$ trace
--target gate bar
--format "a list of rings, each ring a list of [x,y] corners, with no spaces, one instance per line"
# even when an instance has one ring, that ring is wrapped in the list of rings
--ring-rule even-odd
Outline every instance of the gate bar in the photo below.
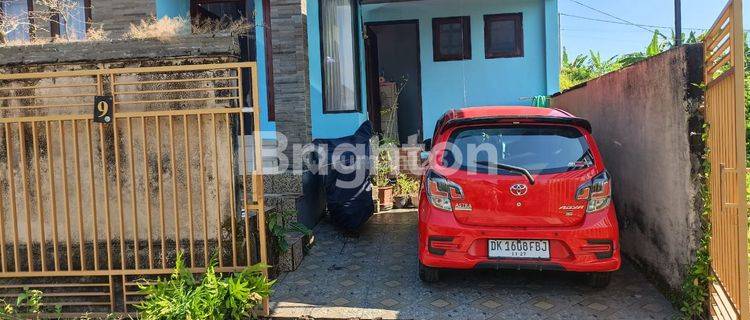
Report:
[[[737,141],[736,146],[736,170],[738,198],[737,200],[738,222],[737,228],[733,228],[739,233],[737,237],[738,241],[737,248],[742,249],[734,252],[739,255],[739,265],[734,266],[739,269],[739,295],[737,303],[740,310],[740,319],[746,320],[750,319],[750,289],[748,285],[748,243],[747,237],[748,233],[746,191],[746,178],[740,175],[745,172],[747,167],[746,158],[746,129],[745,116],[746,112],[744,90],[745,45],[743,23],[743,0],[733,0],[732,28],[732,46],[734,47],[731,51],[736,72],[734,87],[735,92],[734,96],[736,109],[735,116]]]

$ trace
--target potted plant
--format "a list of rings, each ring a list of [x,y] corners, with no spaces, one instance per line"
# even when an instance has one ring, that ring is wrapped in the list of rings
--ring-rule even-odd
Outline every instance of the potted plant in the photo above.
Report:
[[[376,165],[376,173],[373,182],[377,189],[377,195],[380,206],[380,211],[389,210],[393,208],[393,187],[391,184],[390,176],[393,170],[391,163],[391,156],[388,148],[383,144],[380,148]]]
[[[396,183],[394,191],[394,203],[395,207],[400,208],[406,208],[412,196],[417,194],[419,183],[417,180],[411,177],[404,174],[399,174],[396,180]],[[412,204],[417,203],[413,202]]]

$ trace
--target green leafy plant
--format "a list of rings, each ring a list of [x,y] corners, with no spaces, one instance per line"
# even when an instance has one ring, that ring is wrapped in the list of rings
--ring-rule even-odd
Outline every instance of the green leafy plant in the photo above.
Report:
[[[296,211],[286,211],[284,212],[272,212],[268,214],[267,221],[269,232],[273,237],[276,247],[279,252],[284,253],[289,250],[289,244],[285,236],[290,232],[300,232],[307,236],[312,235],[312,231],[304,225],[296,221],[291,221],[294,216],[296,216]]]
[[[0,303],[2,303],[3,307],[1,311],[0,312],[0,319],[12,319],[12,315],[16,314],[16,309],[14,305],[10,304],[7,303],[4,299],[0,299]]]
[[[682,286],[682,297],[679,305],[682,319],[706,318],[709,300],[709,286],[712,281],[717,281],[710,271],[711,259],[709,248],[711,237],[711,227],[709,218],[711,198],[707,183],[710,172],[710,166],[707,158],[710,150],[707,150],[702,165],[702,172],[701,176],[702,182],[701,195],[704,206],[702,217],[702,234],[699,247],[696,254],[696,260],[689,270],[688,275]],[[750,63],[750,47],[745,45],[745,77],[744,81],[745,87],[745,115],[747,146],[750,147]],[[708,127],[704,126],[702,140],[707,143]],[[747,190],[750,197],[750,175],[746,175]],[[747,148],[746,158],[750,162],[750,148]],[[750,234],[747,234],[748,241],[750,244]],[[696,39],[695,35],[691,33],[691,38]],[[705,83],[700,86],[705,89]],[[704,36],[698,36],[698,40]],[[750,251],[747,255],[750,259]],[[750,227],[750,216],[748,222]]]
[[[745,52],[745,75],[744,84],[745,92],[744,90],[745,102],[745,112],[746,134],[746,157],[747,161],[750,161],[750,61],[747,60],[750,59],[750,49],[746,45]]]
[[[185,266],[182,253],[178,253],[177,264],[169,279],[159,279],[153,283],[143,280],[139,281],[139,290],[146,295],[143,301],[137,305],[141,319],[165,320],[178,319],[241,319],[258,316],[252,311],[271,293],[271,288],[276,281],[269,281],[263,273],[268,266],[261,264],[257,264],[248,268],[241,272],[225,276],[216,272],[214,262],[206,269],[199,282]]]
[[[659,30],[655,30],[650,41],[644,49],[644,51],[634,52],[612,57],[608,59],[602,58],[598,52],[589,51],[589,55],[579,55],[571,60],[563,47],[562,63],[560,75],[560,86],[562,90],[568,89],[579,84],[600,76],[607,73],[615,71],[659,54],[674,45],[669,40],[670,38],[661,33]],[[686,38],[683,34],[684,43],[698,43],[703,36],[698,36],[692,31]]]
[[[419,189],[419,181],[416,179],[411,177],[404,174],[399,174],[397,177],[394,192],[395,195],[400,196],[407,196],[415,194]]]
[[[23,292],[16,299],[15,304],[11,304],[0,298],[0,304],[2,305],[2,309],[0,309],[0,319],[38,319],[42,311],[44,306],[42,302],[43,294],[41,290],[32,290],[25,288]]]
[[[746,142],[746,161],[750,162],[750,60],[750,45],[747,44],[747,33],[745,33],[745,64],[744,68],[745,72],[744,85],[745,108]],[[750,174],[746,173],[746,201],[750,204]],[[747,225],[748,223],[748,234],[747,236],[749,249],[747,255],[750,261],[750,210],[748,210]],[[747,268],[750,270],[750,263]]]
[[[62,306],[58,305],[55,305],[51,308],[46,306],[43,302],[44,295],[42,291],[34,289],[24,288],[24,291],[20,293],[16,299],[15,303],[7,303],[4,299],[0,299],[0,319],[6,320],[34,319],[38,319],[42,318],[42,313],[47,312],[51,315],[57,315],[57,319],[61,319],[62,315]],[[81,320],[85,319],[84,317],[80,317]]]
[[[43,305],[42,302],[43,293],[39,290],[33,290],[25,289],[17,298],[16,305],[17,307],[26,306],[27,313],[37,316],[41,313]]]
[[[682,286],[682,292],[679,301],[679,305],[682,319],[689,319],[704,318],[708,309],[709,297],[709,293],[708,289],[711,282],[715,280],[711,273],[711,259],[709,248],[711,237],[711,226],[709,218],[711,207],[711,195],[708,186],[708,178],[711,171],[708,157],[710,150],[706,149],[706,152],[701,160],[702,172],[700,176],[701,184],[700,196],[702,197],[703,209],[701,216],[702,233],[699,247],[696,253],[696,260],[690,268]],[[704,123],[702,138],[705,144],[708,138],[708,125]]]
[[[379,187],[385,187],[391,184],[391,176],[393,172],[393,159],[392,154],[397,148],[396,142],[389,140],[383,140],[378,147],[378,155],[375,170],[375,175],[373,179],[374,184]]]

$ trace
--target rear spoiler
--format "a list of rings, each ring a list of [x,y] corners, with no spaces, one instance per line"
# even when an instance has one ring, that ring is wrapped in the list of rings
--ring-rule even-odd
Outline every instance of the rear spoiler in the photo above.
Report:
[[[481,124],[516,122],[523,123],[540,123],[557,124],[578,126],[584,128],[588,133],[592,132],[591,124],[585,119],[573,117],[559,117],[537,116],[493,116],[491,117],[459,118],[450,120],[445,123],[443,127],[447,128],[460,125]]]

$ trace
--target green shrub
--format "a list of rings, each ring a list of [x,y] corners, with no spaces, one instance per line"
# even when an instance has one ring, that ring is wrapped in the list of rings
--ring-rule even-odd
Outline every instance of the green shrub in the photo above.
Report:
[[[0,310],[0,319],[38,319],[43,307],[42,301],[43,293],[38,290],[29,290],[27,287],[17,298],[15,304],[9,304],[4,299],[0,299],[0,304],[2,307]]]
[[[703,208],[701,216],[701,235],[700,244],[696,252],[696,260],[690,267],[686,277],[682,285],[681,296],[676,301],[681,313],[676,319],[704,319],[707,313],[709,300],[709,284],[717,279],[711,274],[711,259],[709,247],[711,240],[711,226],[710,222],[711,202],[711,195],[708,185],[708,181],[711,171],[710,163],[708,160],[710,149],[706,148],[705,153],[701,159],[700,190],[700,195],[702,200]],[[704,124],[703,128],[702,139],[706,146],[708,142],[709,124]]]
[[[268,267],[262,264],[257,264],[248,268],[241,272],[226,276],[216,273],[214,265],[209,266],[199,282],[185,266],[180,252],[174,271],[168,279],[158,279],[154,284],[143,281],[139,284],[140,292],[147,294],[143,301],[137,305],[141,319],[165,320],[170,319],[239,319],[250,317],[256,317],[255,309],[271,292],[271,288],[275,281],[269,281],[261,272]]]
[[[294,231],[302,233],[308,236],[312,235],[312,231],[302,224],[296,221],[289,221],[297,213],[295,211],[275,212],[269,212],[267,222],[269,232],[272,236],[278,252],[283,253],[287,252],[289,249],[289,244],[286,239],[286,234]]]
[[[396,183],[394,193],[399,196],[409,196],[415,194],[419,191],[420,184],[419,180],[408,176],[404,174],[400,174],[397,176]]]

